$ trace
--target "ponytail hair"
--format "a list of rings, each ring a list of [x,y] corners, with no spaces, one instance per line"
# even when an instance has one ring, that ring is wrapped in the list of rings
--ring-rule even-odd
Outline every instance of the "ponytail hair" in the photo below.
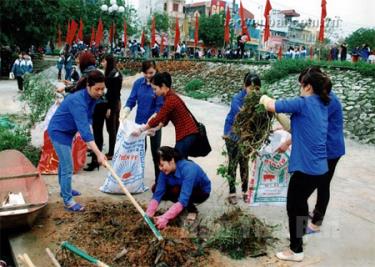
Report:
[[[311,67],[302,71],[298,79],[300,83],[304,86],[309,85],[309,83],[312,87],[315,94],[319,96],[324,105],[328,105],[331,99],[330,99],[329,95],[331,91],[332,87],[332,83],[330,78],[323,72],[322,72],[320,68],[316,67]]]
[[[97,70],[93,70],[86,75],[82,76],[78,82],[75,89],[74,89],[73,93],[82,89],[86,89],[89,86],[93,86],[97,83],[104,82],[105,78],[103,73],[101,71]]]
[[[152,79],[151,78],[151,83],[155,85],[160,87],[164,84],[166,87],[171,88],[172,84],[172,80],[171,75],[167,72],[164,72],[160,73],[156,73]]]

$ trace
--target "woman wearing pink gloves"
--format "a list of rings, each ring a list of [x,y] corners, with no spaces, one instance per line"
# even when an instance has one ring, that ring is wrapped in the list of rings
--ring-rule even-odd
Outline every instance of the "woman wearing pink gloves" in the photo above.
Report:
[[[211,183],[205,172],[201,168],[201,167],[192,161],[184,159],[180,156],[178,151],[171,147],[164,146],[158,149],[160,174],[156,185],[153,186],[152,190],[154,194],[152,199],[148,206],[146,213],[150,218],[154,217],[161,200],[169,200],[175,203],[162,215],[154,218],[156,225],[159,229],[164,229],[170,221],[175,218],[186,208],[189,213],[188,220],[195,220],[198,212],[195,203],[202,203],[208,199],[211,191]]]

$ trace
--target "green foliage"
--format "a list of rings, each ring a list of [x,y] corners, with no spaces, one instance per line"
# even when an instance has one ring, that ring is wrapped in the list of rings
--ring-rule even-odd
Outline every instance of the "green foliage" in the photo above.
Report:
[[[167,13],[166,12],[162,13],[157,12],[152,15],[155,17],[155,25],[156,31],[164,32],[168,32],[170,25],[169,17]],[[152,18],[151,16],[148,20],[148,29],[151,33],[151,28]]]
[[[203,15],[199,19],[199,36],[206,46],[222,47],[224,42],[224,16],[221,14],[215,14],[213,15],[208,17]]]
[[[371,77],[375,77],[375,65],[362,62],[353,63],[346,61],[323,61],[305,60],[301,60],[286,59],[279,61],[275,61],[272,66],[262,77],[266,82],[271,83],[275,82],[285,77],[289,74],[293,74],[302,72],[305,69],[309,67],[314,66],[326,68],[337,68],[357,71],[361,74],[365,76]]]
[[[21,152],[36,166],[39,161],[41,150],[35,147],[30,144],[31,140],[30,134],[27,130],[23,128],[19,128],[9,129],[10,128],[0,126],[0,151],[9,149],[13,149],[17,150]]]
[[[277,240],[272,235],[273,227],[267,225],[254,216],[243,212],[240,208],[236,208],[226,213],[225,213],[215,221],[220,226],[216,228],[207,242],[207,246],[217,249],[235,259],[241,259],[248,256],[255,257],[265,255],[267,254],[267,248],[273,244]]]
[[[133,35],[136,31],[137,23],[136,10],[131,6],[125,4],[125,12],[120,15],[113,16],[101,11],[100,7],[103,3],[99,1],[63,0],[38,0],[20,1],[4,0],[0,2],[0,12],[1,24],[7,27],[2,27],[2,31],[0,37],[0,43],[10,45],[14,44],[19,46],[23,49],[27,49],[33,44],[37,46],[44,45],[50,40],[56,40],[57,36],[58,24],[62,32],[62,40],[65,40],[67,25],[69,19],[75,19],[78,24],[81,17],[84,24],[84,40],[89,40],[91,35],[91,27],[97,28],[99,18],[102,18],[105,29],[108,29],[113,20],[116,25],[116,36],[122,32],[124,18],[126,18],[127,24],[127,32],[129,36]],[[117,0],[118,4],[124,5],[124,0]]]
[[[34,74],[32,75],[26,75],[24,85],[24,91],[21,96],[21,100],[26,102],[30,109],[29,120],[30,126],[34,125],[37,122],[43,120],[48,110],[52,104],[55,96],[55,89],[53,85],[41,74]]]
[[[356,47],[362,47],[363,44],[368,44],[370,48],[374,48],[375,46],[375,28],[361,28],[356,31],[352,33],[349,37],[346,38],[346,42],[348,45],[350,51]]]
[[[196,91],[200,89],[200,88],[204,86],[204,82],[202,80],[198,79],[195,79],[191,80],[187,85],[186,83],[185,89],[187,92]]]

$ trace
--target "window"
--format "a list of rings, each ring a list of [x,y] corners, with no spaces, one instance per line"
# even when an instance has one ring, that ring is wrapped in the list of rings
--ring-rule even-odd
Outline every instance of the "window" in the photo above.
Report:
[[[168,12],[167,11],[167,3],[164,3],[164,11]]]
[[[173,6],[173,10],[174,12],[178,12],[179,8],[179,4],[178,3],[174,3]]]

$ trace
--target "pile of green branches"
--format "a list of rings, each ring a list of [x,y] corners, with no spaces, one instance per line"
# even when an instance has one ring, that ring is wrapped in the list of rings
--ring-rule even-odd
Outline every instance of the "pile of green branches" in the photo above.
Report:
[[[225,213],[215,221],[219,226],[212,234],[207,243],[208,246],[219,250],[234,259],[241,259],[249,256],[254,257],[262,256],[267,254],[268,247],[272,246],[278,240],[272,236],[274,228],[273,226],[269,226],[253,215],[247,214],[238,207]]]
[[[254,159],[256,157],[256,153],[267,140],[271,131],[273,114],[265,110],[264,106],[259,104],[259,100],[263,94],[260,90],[254,90],[247,95],[244,101],[244,104],[237,116],[234,123],[233,128],[234,133],[239,137],[239,143],[242,154],[246,156],[249,155],[250,159]]]

